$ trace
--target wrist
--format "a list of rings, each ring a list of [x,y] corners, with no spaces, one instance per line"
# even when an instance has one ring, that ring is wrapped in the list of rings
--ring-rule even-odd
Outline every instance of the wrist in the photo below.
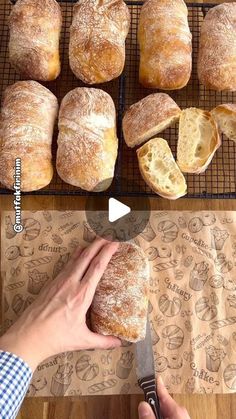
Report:
[[[12,353],[17,356],[21,358],[25,362],[26,362],[32,371],[34,372],[38,365],[45,359],[42,352],[41,353],[40,347],[26,336],[20,337],[15,333],[8,331],[4,335],[0,337],[0,350]]]

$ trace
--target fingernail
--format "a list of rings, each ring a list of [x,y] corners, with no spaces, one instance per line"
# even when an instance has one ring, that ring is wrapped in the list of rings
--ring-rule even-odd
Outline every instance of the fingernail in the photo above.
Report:
[[[146,417],[150,417],[150,413],[152,412],[151,408],[150,407],[146,402],[141,402],[143,403],[140,403],[138,410],[139,414],[139,418],[141,419]],[[151,410],[151,412],[149,411]]]

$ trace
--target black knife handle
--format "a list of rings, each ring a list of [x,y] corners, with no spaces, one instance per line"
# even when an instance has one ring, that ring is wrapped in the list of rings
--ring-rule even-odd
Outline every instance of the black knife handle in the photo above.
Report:
[[[162,415],[161,415],[159,399],[157,393],[155,376],[153,375],[138,380],[138,383],[141,389],[143,390],[145,397],[146,402],[150,405],[157,419],[163,419]]]

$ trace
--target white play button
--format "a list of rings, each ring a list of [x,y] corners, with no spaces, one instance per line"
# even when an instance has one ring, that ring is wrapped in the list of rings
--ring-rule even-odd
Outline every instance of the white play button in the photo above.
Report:
[[[113,198],[109,198],[109,222],[114,222],[123,217],[131,212],[131,208],[128,206],[117,200]]]

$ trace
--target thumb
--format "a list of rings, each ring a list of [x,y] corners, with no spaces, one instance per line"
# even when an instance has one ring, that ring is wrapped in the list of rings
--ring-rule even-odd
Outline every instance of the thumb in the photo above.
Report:
[[[104,336],[96,333],[90,332],[89,339],[90,348],[97,349],[109,349],[122,346],[121,345],[121,341],[117,337],[111,336]]]
[[[157,384],[157,389],[158,395],[160,402],[160,406],[162,414],[164,417],[179,419],[190,419],[188,413],[184,407],[180,407],[170,395],[163,382],[162,378],[158,375]]]
[[[177,412],[176,411],[177,404],[174,400],[170,395],[163,382],[162,378],[159,376],[158,375],[157,384],[157,390],[160,402],[160,405],[162,413],[166,416],[170,416]]]
[[[147,402],[141,402],[139,405],[138,409],[139,419],[155,419],[155,417],[151,407],[150,406]]]

